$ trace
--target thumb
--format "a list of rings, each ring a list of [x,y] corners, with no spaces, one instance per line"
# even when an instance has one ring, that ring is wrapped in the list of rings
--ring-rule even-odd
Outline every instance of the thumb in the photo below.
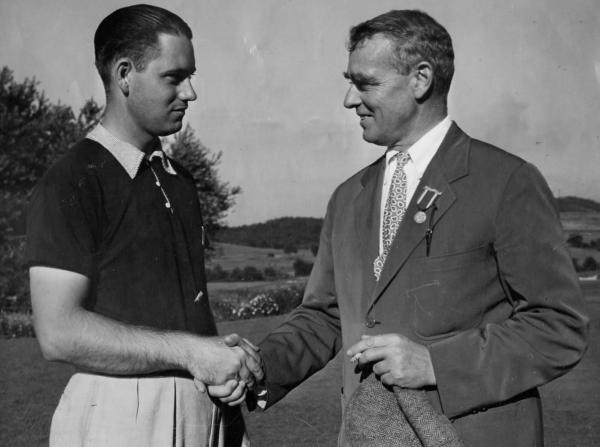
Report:
[[[235,333],[233,333],[228,335],[223,338],[224,343],[229,347],[233,347],[238,345],[241,339],[239,335]]]
[[[199,392],[204,393],[206,393],[207,390],[205,384],[198,379],[196,378],[194,378],[194,383]]]

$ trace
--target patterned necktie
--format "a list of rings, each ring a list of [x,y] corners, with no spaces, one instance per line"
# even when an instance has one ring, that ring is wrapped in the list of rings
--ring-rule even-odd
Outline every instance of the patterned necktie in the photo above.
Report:
[[[396,158],[397,164],[391,182],[389,194],[386,203],[384,211],[382,229],[383,251],[374,261],[374,274],[377,281],[379,280],[386,258],[399,226],[405,214],[407,203],[406,197],[407,193],[407,180],[404,168],[410,159],[409,153],[402,152],[394,155],[391,160]]]

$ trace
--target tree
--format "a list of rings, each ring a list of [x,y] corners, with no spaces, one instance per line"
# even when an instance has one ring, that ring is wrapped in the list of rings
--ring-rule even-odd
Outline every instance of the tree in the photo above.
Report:
[[[305,261],[300,258],[298,258],[294,261],[293,265],[294,273],[296,277],[302,276],[306,276],[310,275],[313,265],[313,263]]]
[[[595,271],[599,269],[599,265],[597,261],[592,257],[586,257],[581,268],[582,271]]]
[[[568,237],[567,242],[570,246],[574,247],[579,248],[583,247],[584,243],[583,242],[583,236],[579,234],[573,234]]]
[[[177,134],[167,150],[172,157],[190,172],[194,179],[202,211],[205,226],[209,234],[214,235],[215,231],[220,228],[227,211],[235,204],[235,196],[242,192],[239,186],[232,187],[226,182],[219,180],[217,170],[222,154],[221,152],[213,153],[196,137],[193,130],[188,124],[184,129]]]
[[[5,66],[0,72],[0,183],[1,187],[0,224],[0,231],[3,235],[22,233],[23,207],[33,187],[49,166],[70,146],[89,131],[98,121],[102,110],[93,99],[87,101],[76,119],[71,108],[67,105],[50,103],[34,78],[27,78],[21,83],[14,80],[13,71]]]
[[[30,308],[27,283],[27,275],[23,266],[25,206],[33,187],[49,166],[70,146],[89,131],[98,122],[102,109],[91,99],[87,101],[76,118],[71,108],[65,105],[51,103],[40,89],[37,80],[27,78],[21,82],[15,81],[13,71],[5,66],[0,71],[0,275],[0,310],[26,310]]]

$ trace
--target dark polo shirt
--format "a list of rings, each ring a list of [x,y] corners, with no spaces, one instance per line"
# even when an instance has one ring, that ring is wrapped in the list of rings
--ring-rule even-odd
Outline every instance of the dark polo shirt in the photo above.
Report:
[[[87,309],[124,323],[168,330],[184,330],[205,335],[216,335],[216,328],[209,306],[204,267],[202,218],[193,179],[182,167],[173,162],[152,161],[153,172],[143,154],[132,146],[119,141],[100,126],[94,130],[95,139],[86,138],[75,145],[49,169],[34,191],[28,212],[26,262],[30,266],[47,266],[79,273],[89,278],[92,286],[85,303]],[[164,206],[168,200],[170,208]]]

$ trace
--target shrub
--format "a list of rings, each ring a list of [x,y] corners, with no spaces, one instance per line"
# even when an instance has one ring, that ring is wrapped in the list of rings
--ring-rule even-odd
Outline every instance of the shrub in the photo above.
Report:
[[[306,276],[310,274],[313,266],[313,263],[305,261],[299,258],[298,258],[294,261],[293,265],[294,273],[296,277],[301,276]]]
[[[7,338],[30,337],[35,337],[35,333],[33,327],[33,321],[31,313],[20,312],[18,313],[7,313],[2,311],[0,314],[0,328],[2,335]]]
[[[238,307],[237,303],[227,300],[210,300],[211,309],[216,322],[227,321],[233,321],[237,319],[235,315]]]
[[[265,277],[269,279],[274,279],[278,277],[279,275],[278,271],[273,267],[269,266],[270,267],[266,267],[263,271]]]
[[[227,281],[229,274],[226,270],[224,270],[220,264],[216,264],[213,268],[206,268],[206,275],[207,281]]]
[[[260,281],[265,279],[263,273],[253,266],[245,266],[242,273],[242,277],[244,281]]]
[[[263,316],[282,315],[288,313],[301,304],[304,286],[295,283],[287,286],[274,289],[272,288],[262,290],[258,295],[250,289],[245,289],[234,291],[230,291],[225,294],[219,294],[218,298],[211,297],[211,307],[216,321],[232,321],[240,319],[258,318]]]
[[[278,315],[280,311],[278,305],[274,299],[265,294],[259,294],[246,303],[242,304],[235,313],[238,319],[248,319],[263,316]]]
[[[567,239],[567,244],[568,244],[573,247],[579,248],[583,247],[584,243],[583,242],[583,236],[579,234],[571,234]]]
[[[243,272],[239,267],[235,267],[230,273],[229,277],[231,281],[243,281]]]
[[[270,293],[271,298],[276,302],[279,307],[280,314],[287,314],[301,304],[304,292],[304,287],[299,285],[293,285],[288,287],[277,289]]]
[[[587,257],[584,261],[582,266],[581,267],[581,271],[595,271],[599,269],[599,265],[597,261],[592,257]]]
[[[12,237],[4,240],[0,246],[0,309],[5,311],[14,312],[30,312],[31,310],[29,295],[27,271],[23,265],[23,260],[25,244],[25,237]]]
[[[295,245],[290,243],[287,243],[283,248],[284,253],[288,254],[297,253],[298,249],[299,248]]]

